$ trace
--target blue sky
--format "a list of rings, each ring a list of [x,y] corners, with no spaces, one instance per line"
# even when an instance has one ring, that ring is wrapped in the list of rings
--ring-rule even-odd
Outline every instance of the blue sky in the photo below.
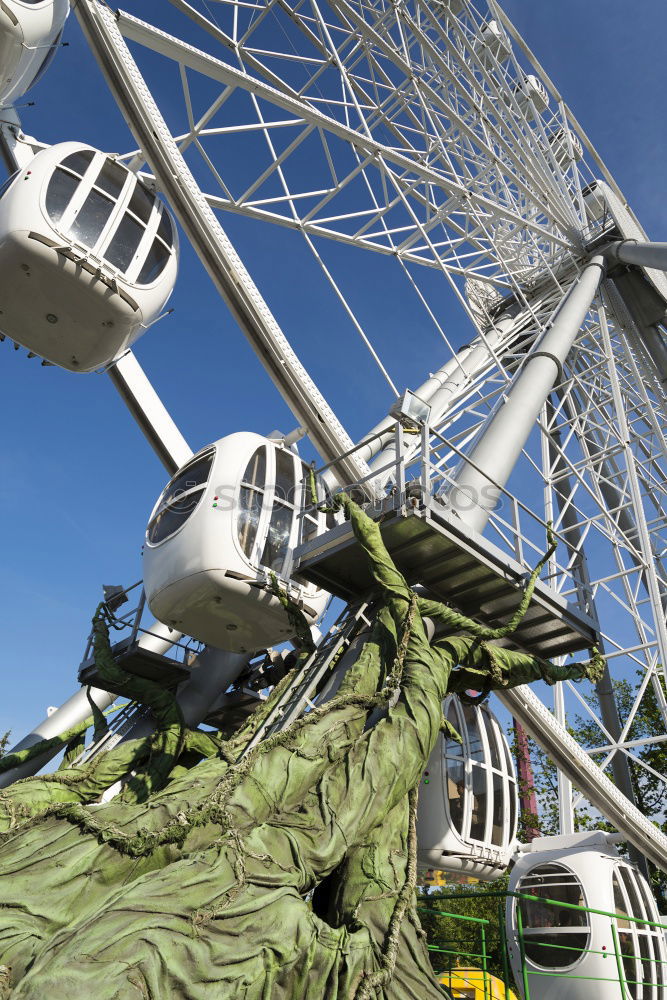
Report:
[[[129,418],[106,376],[76,376],[30,361],[6,343],[0,346],[0,408],[3,432],[0,444],[0,544],[3,557],[0,598],[4,687],[0,715],[0,733],[10,727],[17,737],[73,691],[89,621],[103,583],[133,583],[141,574],[140,553],[147,516],[165,481],[164,471]],[[667,200],[664,192],[667,157],[667,128],[665,124],[667,3],[658,0],[586,0],[506,0],[504,6],[570,104],[653,239],[667,239]],[[138,356],[193,449],[234,430],[290,429],[295,423],[191,254],[184,248],[181,276],[171,303],[176,310],[137,345]],[[232,219],[222,220],[283,327],[352,435],[356,437],[385,413],[389,402],[386,386],[365,360],[346,355],[351,335],[342,313],[323,302],[318,284],[300,281],[300,249],[282,233]],[[25,130],[48,142],[80,138],[107,149],[124,150],[131,145],[72,17],[65,36],[69,43],[30,98],[36,103],[22,112]],[[406,348],[406,331],[412,321],[411,303],[388,300],[381,273],[370,260],[364,280],[352,289],[370,333],[387,338],[387,355],[399,385],[417,383],[438,363],[437,342],[424,339],[418,352]],[[159,24],[165,10],[164,0],[145,0],[135,7],[142,17]],[[462,315],[448,317],[448,332],[460,343],[471,335]]]

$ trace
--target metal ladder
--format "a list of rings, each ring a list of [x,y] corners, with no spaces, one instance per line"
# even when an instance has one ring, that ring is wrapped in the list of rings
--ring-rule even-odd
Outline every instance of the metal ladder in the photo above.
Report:
[[[337,663],[339,654],[345,651],[363,626],[371,626],[371,620],[366,613],[369,607],[368,601],[358,604],[346,606],[327,634],[297,673],[293,681],[273,707],[263,724],[248,745],[244,754],[268,736],[285,729],[308,708],[315,708],[313,697],[322,678]]]
[[[114,748],[137,723],[140,719],[150,714],[148,709],[136,702],[131,701],[117,712],[109,723],[107,731],[94,741],[84,748],[77,758],[73,761],[72,766],[81,766],[89,762],[100,753]]]

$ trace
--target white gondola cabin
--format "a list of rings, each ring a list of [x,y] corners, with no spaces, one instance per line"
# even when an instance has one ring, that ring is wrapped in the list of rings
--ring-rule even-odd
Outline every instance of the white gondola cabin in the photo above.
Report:
[[[148,525],[144,554],[144,584],[149,607],[158,620],[219,648],[242,652],[258,650],[290,639],[295,634],[281,603],[272,591],[270,573],[274,574],[302,609],[308,621],[314,625],[326,606],[328,595],[313,584],[288,583],[292,549],[325,529],[327,514],[302,512],[304,495],[307,507],[310,469],[282,442],[247,431],[230,435],[202,450],[172,478],[157,502]]]
[[[535,898],[524,899],[508,897],[507,912],[508,948],[517,984],[522,984],[522,957],[525,964],[530,997],[536,1000],[606,1000],[617,996],[632,1000],[662,1000],[667,991],[667,949],[662,929],[650,925],[661,922],[649,884],[635,867],[620,857],[602,830],[587,833],[539,838],[524,848],[511,874],[509,890]]]
[[[482,62],[492,66],[493,58],[502,64],[509,56],[511,51],[510,42],[504,30],[496,20],[492,19],[483,26],[480,32],[480,37],[474,41],[473,48]]]
[[[435,8],[439,14],[449,13],[450,15],[458,17],[465,11],[465,0],[437,0]],[[446,11],[440,11],[442,7],[446,8]]]
[[[159,315],[173,289],[178,269],[177,230],[164,203],[117,159],[77,142],[66,142],[40,151],[26,168],[11,176],[0,189],[0,330],[17,343],[50,362],[74,372],[88,372],[104,366],[119,357]]]
[[[530,116],[535,112],[541,114],[548,110],[549,106],[549,96],[545,86],[539,78],[533,75],[526,75],[517,85],[514,90],[518,102],[521,109]]]
[[[577,134],[570,130],[567,130],[562,127],[558,127],[547,131],[547,139],[550,148],[558,164],[561,169],[566,169],[572,161],[580,161],[583,157],[583,146]]]
[[[58,48],[69,9],[69,0],[3,0],[0,4],[0,108],[16,101],[44,74]]]
[[[442,707],[446,718],[463,739],[462,745],[449,736],[440,735],[421,780],[417,824],[420,865],[427,868],[464,874],[488,881],[499,877],[508,867],[515,846],[518,810],[517,781],[509,746],[497,720],[486,704],[479,706],[463,705],[456,696],[449,696]]]

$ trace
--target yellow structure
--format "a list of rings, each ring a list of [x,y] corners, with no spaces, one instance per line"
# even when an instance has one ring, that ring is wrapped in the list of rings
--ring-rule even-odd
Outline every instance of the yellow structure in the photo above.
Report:
[[[516,995],[510,990],[506,992],[504,984],[501,980],[487,972],[486,976],[481,969],[470,967],[455,968],[440,977],[439,982],[447,988],[453,1000],[517,1000]]]
[[[472,876],[459,873],[449,873],[433,869],[428,869],[421,872],[419,879],[419,884],[428,887],[434,886],[441,887],[466,884],[475,885],[479,883],[479,879]]]
[[[429,869],[421,873],[420,883],[425,886],[433,886],[444,887],[447,883],[445,873],[433,869]]]

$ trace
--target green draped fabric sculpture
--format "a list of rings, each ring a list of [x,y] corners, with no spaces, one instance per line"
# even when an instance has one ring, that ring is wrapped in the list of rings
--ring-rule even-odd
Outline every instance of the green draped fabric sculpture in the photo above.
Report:
[[[434,978],[415,909],[417,785],[443,723],[442,702],[447,692],[485,691],[539,680],[595,678],[602,668],[601,658],[564,668],[492,645],[495,634],[439,605],[416,597],[391,561],[376,524],[343,494],[339,499],[370,562],[379,594],[373,631],[332,699],[244,754],[261,718],[254,717],[227,742],[208,734],[185,732],[175,706],[160,701],[158,734],[151,740],[119,745],[85,769],[66,768],[48,777],[22,780],[0,794],[0,997],[15,1000],[311,1000],[432,1000],[445,994]],[[106,805],[95,804],[102,790],[130,771],[137,772],[123,794]],[[110,657],[106,624],[96,616],[96,656],[103,665]],[[429,642],[423,619],[427,616],[461,633]]]

